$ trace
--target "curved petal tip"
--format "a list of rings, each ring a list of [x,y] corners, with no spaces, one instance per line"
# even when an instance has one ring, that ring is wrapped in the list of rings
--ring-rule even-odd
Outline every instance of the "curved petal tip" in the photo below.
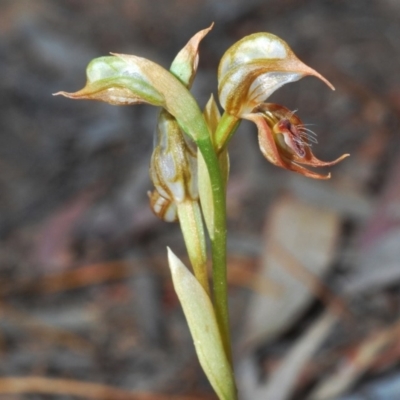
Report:
[[[335,90],[335,87],[322,75],[315,70],[310,67],[306,66],[307,70],[305,71],[306,75],[310,75],[314,76],[318,78],[326,84],[331,90]]]
[[[76,98],[76,94],[75,93],[71,93],[63,91],[61,91],[51,94],[54,96],[59,96],[59,95],[69,98]]]

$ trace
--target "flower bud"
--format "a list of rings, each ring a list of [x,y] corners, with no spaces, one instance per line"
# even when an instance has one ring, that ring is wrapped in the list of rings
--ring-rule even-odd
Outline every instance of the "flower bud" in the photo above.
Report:
[[[183,134],[175,118],[163,109],[159,116],[150,170],[150,175],[156,190],[149,195],[151,208],[156,215],[168,222],[172,222],[178,220],[177,203],[181,203],[186,199],[197,200],[198,196],[197,181],[197,149],[187,136]],[[197,72],[198,60],[198,48],[201,41],[208,32],[212,29],[213,24],[208,28],[200,31],[193,36],[175,58],[171,65],[170,71],[185,87],[190,88]]]
[[[154,149],[151,160],[150,169],[150,176],[157,192],[164,200],[163,207],[160,209],[164,211],[165,201],[176,203],[181,203],[187,199],[198,200],[197,177],[197,150],[194,145],[181,131],[175,119],[167,112],[163,110],[160,114],[158,122]],[[157,210],[157,205],[160,206],[161,199],[153,195],[150,198],[153,211],[159,216],[164,219]]]

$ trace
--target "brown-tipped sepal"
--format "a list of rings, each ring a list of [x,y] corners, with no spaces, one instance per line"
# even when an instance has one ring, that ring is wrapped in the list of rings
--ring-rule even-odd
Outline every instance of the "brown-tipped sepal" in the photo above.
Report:
[[[144,70],[141,62],[129,62],[117,56],[107,56],[94,59],[89,64],[86,71],[87,77],[87,81],[85,87],[77,92],[71,93],[61,91],[54,95],[62,95],[69,98],[77,99],[100,100],[115,105],[126,105],[144,103],[160,106],[164,105],[164,97],[162,93],[153,86],[152,82],[148,78]],[[138,61],[144,59],[137,57]]]
[[[208,28],[204,29],[195,34],[188,42],[184,47],[177,55],[173,61],[170,68],[170,72],[174,74],[186,87],[190,88],[192,84],[196,74],[198,65],[199,57],[199,46],[201,41],[208,33],[212,28],[214,24],[210,24],[212,25]]]

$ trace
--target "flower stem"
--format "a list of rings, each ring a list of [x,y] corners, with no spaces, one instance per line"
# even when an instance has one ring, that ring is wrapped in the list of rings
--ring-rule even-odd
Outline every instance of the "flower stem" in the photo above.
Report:
[[[226,206],[224,184],[217,157],[213,145],[209,136],[196,142],[202,154],[208,170],[210,178],[213,196],[214,216],[214,228],[213,232],[209,232],[211,241],[213,269],[213,288],[215,311],[224,347],[228,360],[232,363],[228,308],[227,287],[226,252]]]
[[[207,270],[207,260],[204,228],[198,201],[189,199],[177,204],[179,220],[188,253],[194,272],[195,276],[206,292],[210,297],[210,291]]]
[[[229,141],[237,129],[239,125],[241,120],[236,117],[229,114],[225,112],[222,116],[214,136],[214,144],[218,155],[227,145]]]
[[[213,271],[213,288],[215,309],[217,320],[219,325],[224,346],[228,359],[232,363],[230,332],[229,324],[228,301],[227,268],[226,242],[227,238],[226,217],[226,185],[223,178],[218,157],[237,128],[239,124],[239,120],[237,118],[225,113],[219,123],[214,138],[214,144],[209,140],[202,140],[197,143],[205,161],[210,177],[211,187],[213,195],[214,219],[214,229],[210,234],[212,251]]]

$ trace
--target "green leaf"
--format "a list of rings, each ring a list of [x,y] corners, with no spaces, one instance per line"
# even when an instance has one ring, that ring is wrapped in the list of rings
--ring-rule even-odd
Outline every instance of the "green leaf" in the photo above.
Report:
[[[233,373],[226,355],[218,327],[213,307],[210,299],[203,288],[192,274],[168,247],[168,258],[174,286],[176,292],[180,301],[193,339],[196,351],[201,365],[210,383],[221,400],[236,400],[237,396]]]

